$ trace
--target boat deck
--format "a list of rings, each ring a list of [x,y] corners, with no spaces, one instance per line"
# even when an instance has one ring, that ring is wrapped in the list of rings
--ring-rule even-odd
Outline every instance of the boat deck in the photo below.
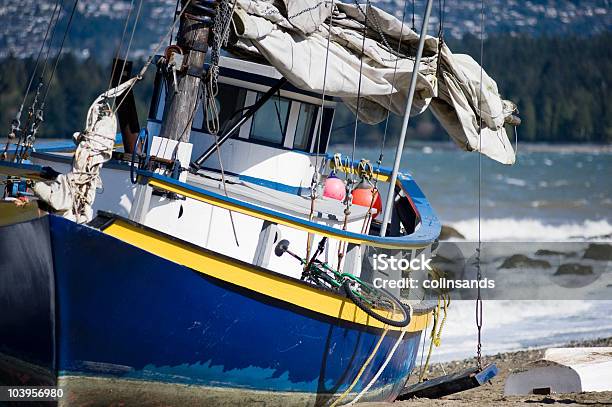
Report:
[[[188,174],[187,179],[187,184],[225,195],[229,197],[280,212],[303,218],[308,218],[311,210],[311,196],[304,196],[277,190],[245,181],[236,176],[230,175],[225,175],[225,189],[221,174],[213,171],[200,170],[197,174]],[[320,219],[343,222],[345,206],[343,202],[325,197],[318,197],[315,202],[313,216]],[[352,204],[348,221],[365,218],[369,208]],[[376,213],[376,209],[372,209],[372,213]]]

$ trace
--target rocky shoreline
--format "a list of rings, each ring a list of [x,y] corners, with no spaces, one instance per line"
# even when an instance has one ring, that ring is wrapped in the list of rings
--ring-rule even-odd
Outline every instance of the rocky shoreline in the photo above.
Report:
[[[365,403],[359,405],[375,407],[454,406],[545,406],[553,404],[566,405],[612,406],[612,392],[592,392],[565,394],[514,396],[504,396],[503,392],[505,380],[509,374],[542,357],[545,349],[529,349],[520,351],[504,353],[483,357],[483,364],[495,363],[499,369],[499,373],[490,384],[435,400],[429,399],[415,399],[393,403]],[[473,367],[475,363],[474,358],[432,365],[427,375],[431,378]],[[591,347],[612,346],[612,337],[594,340],[569,342],[562,347]],[[418,376],[419,372],[417,365],[414,376]]]

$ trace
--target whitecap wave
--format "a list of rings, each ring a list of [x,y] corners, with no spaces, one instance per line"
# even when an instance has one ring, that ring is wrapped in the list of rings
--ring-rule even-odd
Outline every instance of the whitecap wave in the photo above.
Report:
[[[573,340],[593,339],[612,335],[612,301],[577,301],[560,300],[556,301],[484,301],[484,324],[482,334],[484,354],[492,354],[526,349],[530,348],[559,346]],[[437,362],[467,358],[474,355],[477,341],[477,331],[474,320],[475,316],[475,303],[470,301],[455,301],[449,308],[447,322],[442,333],[442,346],[434,351],[432,361]]]
[[[583,222],[569,223],[557,225],[547,224],[537,219],[496,218],[496,219],[481,219],[481,241],[561,241],[584,240],[611,240],[603,236],[612,234],[612,225],[607,219],[597,220],[587,220]],[[453,227],[466,237],[466,240],[476,241],[478,237],[478,218],[450,223]]]

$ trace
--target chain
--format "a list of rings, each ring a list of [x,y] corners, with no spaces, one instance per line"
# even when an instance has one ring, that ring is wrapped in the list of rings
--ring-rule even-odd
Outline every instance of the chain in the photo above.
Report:
[[[376,31],[381,38],[386,49],[389,53],[393,55],[397,58],[392,60],[383,58],[383,60],[390,61],[394,61],[398,58],[402,59],[408,59],[409,57],[405,55],[400,53],[398,49],[397,53],[391,46],[388,41],[381,27],[376,14],[372,13],[366,14],[370,9],[370,4],[369,0],[366,4],[367,11],[364,11],[359,3],[359,0],[354,0],[354,2],[360,12],[364,15],[365,19],[365,23],[364,38],[367,34],[368,24],[368,18],[371,18]]]
[[[215,18],[212,30],[213,37],[210,51],[211,59],[209,74],[209,79],[211,82],[211,88],[216,88],[219,69],[219,63],[221,48],[226,45],[229,37],[229,30],[231,21],[236,4],[235,0],[233,4],[228,0],[223,0],[219,3],[217,15]]]

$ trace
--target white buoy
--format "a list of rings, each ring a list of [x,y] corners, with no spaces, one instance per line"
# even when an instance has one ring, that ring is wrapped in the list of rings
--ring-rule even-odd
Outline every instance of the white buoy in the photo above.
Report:
[[[546,394],[551,393],[567,393],[597,391],[612,391],[612,347],[591,347],[587,348],[553,348],[547,349],[543,358],[526,366],[525,370],[513,373],[506,379],[504,393],[506,395]]]

